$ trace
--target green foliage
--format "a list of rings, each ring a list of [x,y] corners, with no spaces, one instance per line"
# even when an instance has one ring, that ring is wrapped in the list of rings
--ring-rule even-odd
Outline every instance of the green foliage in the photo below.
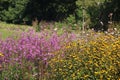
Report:
[[[120,12],[120,7],[119,3],[120,5],[120,0],[108,0],[108,3],[107,1],[103,4],[107,7],[105,9],[107,14],[107,12],[111,13],[112,11],[113,15],[113,19],[112,20],[116,21],[120,21],[120,14],[119,16]]]
[[[4,69],[2,69],[2,72],[0,76],[0,79],[3,80],[7,79],[12,80],[35,80],[35,77],[33,77],[33,73],[35,72],[35,68],[33,68],[33,66],[34,64],[28,61],[24,60],[23,61],[22,63],[21,63],[13,61],[11,63],[3,64],[2,63],[2,67],[4,67]]]
[[[46,21],[58,21],[70,23],[69,25],[71,26],[71,23],[75,28],[74,24],[78,24],[81,28],[84,21],[86,26],[87,25],[92,26],[92,27],[96,25],[99,20],[99,17],[103,16],[102,17],[104,22],[107,23],[108,21],[108,15],[111,11],[112,12],[114,13],[113,20],[115,21],[119,21],[120,17],[119,15],[120,7],[119,5],[120,1],[118,0],[39,0],[41,1],[37,0],[0,0],[0,20],[12,23],[23,23],[24,21],[24,24],[32,24],[32,20],[33,22],[35,18],[36,19],[39,21],[45,20]]]
[[[18,37],[14,35],[19,35],[21,32],[26,31],[27,31],[31,28],[33,27],[25,25],[21,25],[9,24],[4,22],[0,22],[0,38],[2,39],[6,39],[8,37]]]
[[[35,1],[31,0],[1,0],[0,5],[0,18],[1,16],[0,20],[4,21],[13,22],[13,23],[23,21],[23,18],[25,22],[26,21],[32,22],[31,21],[36,18],[40,21],[41,20],[49,20],[47,21],[53,20],[60,21],[67,17],[70,14],[74,13],[74,11],[76,7],[75,2],[76,0],[63,1],[59,0],[51,0],[53,1],[48,0],[44,0],[38,1],[40,0],[33,0]]]
[[[75,29],[76,26],[73,24],[76,24],[76,20],[74,15],[70,15],[66,20],[67,24],[73,28],[71,29]]]
[[[37,18],[39,19],[37,20],[46,20],[50,21],[51,20],[60,21],[67,17],[68,15],[73,13],[76,7],[75,2],[77,0],[62,1],[64,0],[60,1],[62,0],[51,0],[53,1],[47,0],[42,0],[40,1],[36,0],[34,1],[30,1],[27,7],[27,9],[25,15],[30,15],[30,16],[32,19]]]
[[[27,4],[29,0],[1,0],[0,5],[0,10],[1,8],[0,15],[0,20],[4,21],[13,22],[13,23],[21,21],[21,20],[23,16],[23,15],[26,5]]]
[[[9,31],[5,29],[0,29],[0,36],[2,39],[6,39],[8,37],[12,36],[14,32],[13,31]]]

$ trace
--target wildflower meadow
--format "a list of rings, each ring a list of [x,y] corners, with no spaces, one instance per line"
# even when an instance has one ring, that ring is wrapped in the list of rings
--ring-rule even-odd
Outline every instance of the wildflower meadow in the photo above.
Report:
[[[83,33],[79,33],[79,35],[74,33],[69,33],[65,32],[65,31],[60,34],[56,33],[58,32],[53,30],[51,31],[47,31],[36,32],[33,30],[29,30],[25,32],[21,32],[20,35],[13,36],[5,39],[5,40],[0,39],[0,79],[3,80],[119,80],[120,78],[120,38],[119,34],[115,35],[102,33],[97,33],[92,31]]]
[[[0,80],[120,80],[120,0],[0,0]]]

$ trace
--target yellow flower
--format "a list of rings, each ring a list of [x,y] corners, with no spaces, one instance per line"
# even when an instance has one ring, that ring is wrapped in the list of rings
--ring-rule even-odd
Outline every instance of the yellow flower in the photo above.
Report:
[[[67,68],[71,69],[73,66],[71,65]]]
[[[101,70],[101,73],[107,73],[106,70]]]
[[[5,56],[1,53],[0,51],[0,56]]]
[[[109,78],[107,78],[107,80],[112,80]]]
[[[60,69],[59,67],[59,71],[62,71],[61,67]]]
[[[85,75],[84,78],[90,77],[89,76],[89,75]]]
[[[96,67],[100,67],[99,66],[96,62],[95,65]]]
[[[94,72],[96,76],[97,75],[101,73],[100,72]]]
[[[72,46],[66,46],[67,49],[71,47]]]

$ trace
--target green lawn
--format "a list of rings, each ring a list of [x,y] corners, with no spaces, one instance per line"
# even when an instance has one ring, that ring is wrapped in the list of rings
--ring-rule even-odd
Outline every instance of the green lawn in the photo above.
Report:
[[[0,38],[4,39],[8,37],[13,36],[11,35],[15,32],[5,29],[0,29]]]
[[[21,31],[25,31],[29,29],[31,26],[23,25],[9,24],[4,22],[0,22],[0,38],[5,39],[11,36],[15,36],[13,35]]]

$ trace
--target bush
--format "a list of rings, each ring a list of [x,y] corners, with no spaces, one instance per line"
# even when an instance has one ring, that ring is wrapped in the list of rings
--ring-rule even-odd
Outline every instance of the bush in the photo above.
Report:
[[[111,35],[104,35],[97,38],[95,40],[91,40],[86,42],[86,40],[80,40],[68,43],[65,46],[60,52],[56,52],[57,55],[49,62],[50,72],[51,74],[50,79],[55,80],[57,79],[62,80],[90,80],[88,79],[94,80],[98,79],[115,80],[119,79],[120,73],[120,37],[117,37],[117,38]]]

